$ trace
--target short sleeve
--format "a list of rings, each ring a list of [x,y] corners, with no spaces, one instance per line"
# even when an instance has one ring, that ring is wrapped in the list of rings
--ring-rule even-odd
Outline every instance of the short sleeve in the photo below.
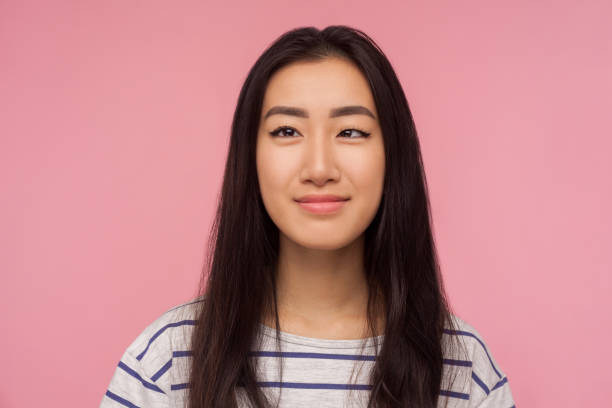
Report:
[[[122,407],[137,408],[167,408],[173,406],[182,398],[188,380],[187,375],[187,360],[190,355],[189,342],[191,331],[195,324],[193,313],[196,302],[190,302],[171,309],[156,319],[144,329],[126,349],[115,369],[107,389],[102,398],[100,408]]]
[[[472,361],[470,401],[469,408],[513,408],[515,405],[508,378],[496,361],[491,351],[480,334],[472,327],[468,325],[469,329],[467,330],[472,340]]]
[[[122,357],[112,377],[109,385],[103,397],[100,408],[120,407],[125,408],[147,407],[162,408],[170,407],[168,396],[164,390],[150,378],[146,374],[140,361],[126,351]]]

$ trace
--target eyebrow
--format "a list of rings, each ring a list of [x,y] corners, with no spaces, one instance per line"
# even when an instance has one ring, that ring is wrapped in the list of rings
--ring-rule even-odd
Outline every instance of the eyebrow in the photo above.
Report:
[[[366,115],[371,117],[376,120],[375,115],[370,110],[363,106],[357,105],[353,105],[351,106],[345,106],[331,109],[329,115],[330,118],[349,115]],[[268,110],[264,117],[264,120],[270,116],[276,114],[281,114],[306,118],[310,117],[307,111],[301,108],[285,106],[275,106]]]

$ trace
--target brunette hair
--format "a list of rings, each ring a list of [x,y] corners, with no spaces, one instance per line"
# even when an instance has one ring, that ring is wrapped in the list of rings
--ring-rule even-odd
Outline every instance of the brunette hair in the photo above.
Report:
[[[371,373],[371,392],[368,407],[437,407],[439,395],[448,395],[449,384],[443,384],[443,373],[453,366],[442,364],[448,347],[458,347],[443,339],[443,330],[456,328],[443,286],[432,231],[429,199],[417,132],[403,89],[388,59],[376,43],[361,30],[336,24],[322,30],[312,27],[297,28],[283,34],[264,51],[250,70],[239,95],[232,123],[230,142],[220,197],[210,236],[208,252],[202,275],[199,307],[191,340],[193,355],[189,377],[188,408],[236,407],[235,389],[241,386],[253,407],[270,407],[271,403],[258,385],[254,364],[248,353],[257,338],[262,315],[276,316],[276,327],[279,331],[275,274],[279,250],[279,231],[265,210],[260,193],[256,169],[255,150],[263,99],[269,79],[281,67],[298,61],[315,61],[333,57],[342,58],[355,64],[367,79],[373,95],[383,136],[385,153],[385,173],[382,199],[375,217],[365,232],[364,264],[369,287],[368,322],[370,333],[375,334],[376,305],[384,304],[384,339]]]

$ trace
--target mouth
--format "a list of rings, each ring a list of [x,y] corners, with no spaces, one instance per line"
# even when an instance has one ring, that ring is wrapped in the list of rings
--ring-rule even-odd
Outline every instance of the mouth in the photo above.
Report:
[[[327,194],[309,194],[311,195],[306,195],[294,200],[300,202],[325,202],[346,201],[351,197],[345,197],[337,195]]]
[[[299,206],[303,209],[311,213],[316,214],[332,214],[337,212],[345,206],[350,199],[343,199],[329,200],[327,201],[296,201]]]

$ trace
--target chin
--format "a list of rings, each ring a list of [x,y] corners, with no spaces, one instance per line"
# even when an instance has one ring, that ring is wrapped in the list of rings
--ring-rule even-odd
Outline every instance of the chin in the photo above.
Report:
[[[294,239],[290,238],[296,244],[305,248],[315,250],[336,250],[341,249],[351,244],[357,237],[354,238],[345,236],[338,237],[330,236],[328,233],[327,236],[309,236],[307,237],[301,236]]]

